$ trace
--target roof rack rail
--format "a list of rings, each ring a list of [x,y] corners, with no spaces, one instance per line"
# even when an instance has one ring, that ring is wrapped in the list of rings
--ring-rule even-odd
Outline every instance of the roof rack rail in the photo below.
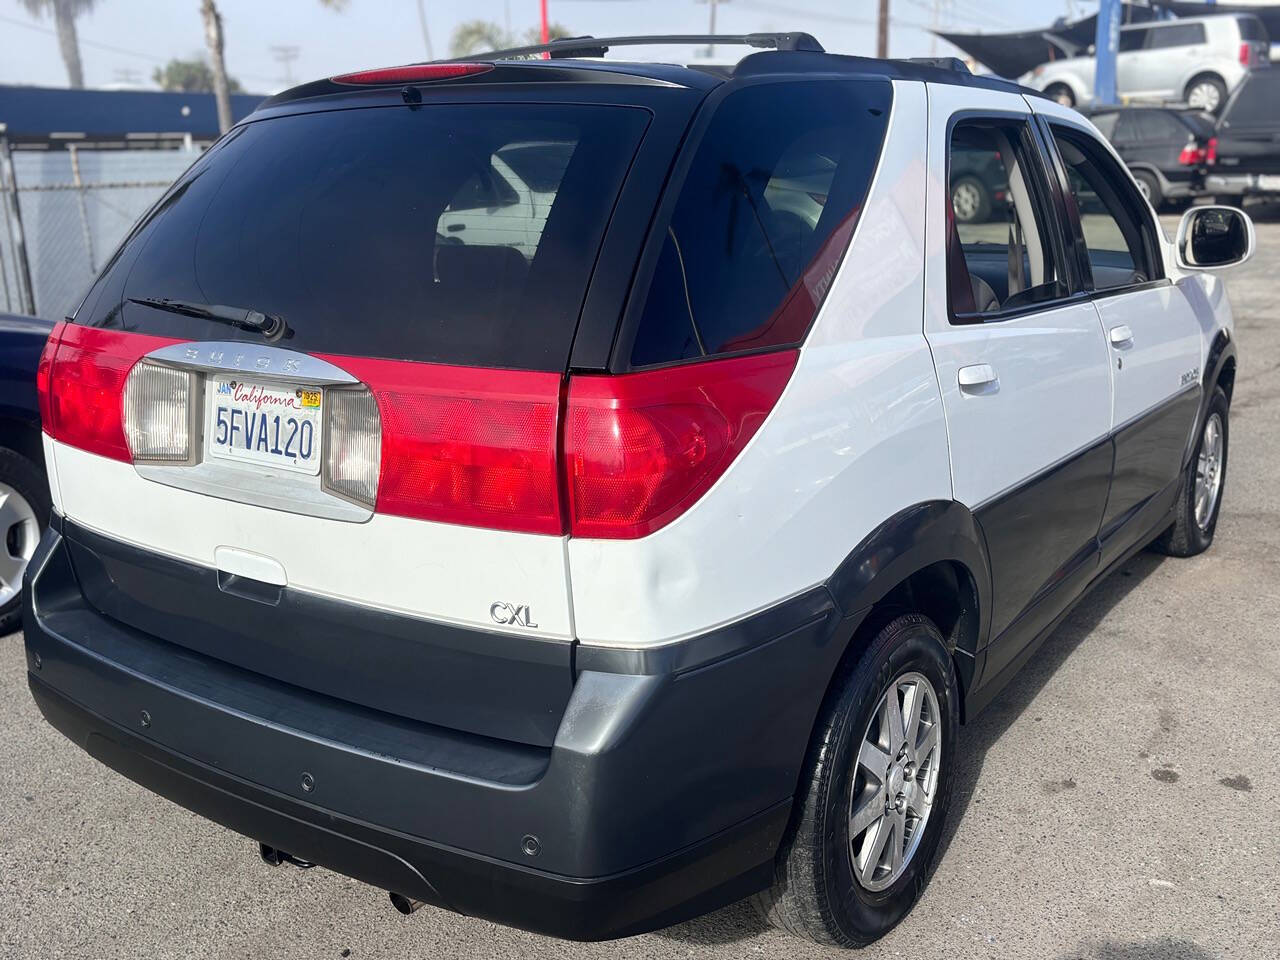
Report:
[[[601,57],[612,47],[621,46],[670,45],[744,45],[756,48],[824,53],[824,49],[817,39],[810,34],[802,32],[765,32],[740,35],[686,34],[629,36],[601,38],[587,36],[559,39],[543,44],[480,52],[439,62],[455,62],[523,57],[545,53],[553,59],[572,57]]]
[[[932,67],[971,75],[972,71],[964,61],[955,57],[918,57],[914,58],[903,58],[902,62],[905,62],[921,66]]]

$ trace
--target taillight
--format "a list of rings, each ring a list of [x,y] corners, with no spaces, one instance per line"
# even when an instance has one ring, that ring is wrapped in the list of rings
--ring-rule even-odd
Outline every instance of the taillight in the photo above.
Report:
[[[376,401],[381,430],[380,467],[376,500],[376,512],[443,522],[535,533],[558,534],[563,532],[556,466],[556,446],[561,377],[553,373],[507,371],[349,357],[327,357],[367,384]]]
[[[1206,147],[1202,147],[1194,141],[1190,141],[1185,145],[1180,153],[1178,160],[1180,165],[1189,166],[1197,166],[1207,162],[1208,150]]]
[[[358,85],[389,85],[408,84],[455,79],[485,73],[494,69],[493,63],[446,63],[442,64],[417,64],[365,70],[332,77],[334,83]]]
[[[124,389],[124,423],[127,445],[134,461],[153,463],[186,463],[192,458],[192,403],[195,392],[195,373],[145,361],[136,364],[126,378]]]
[[[796,350],[709,361],[618,376],[572,376],[568,391],[564,437],[564,457],[570,534],[581,537],[625,539],[642,537],[668,524],[699,499],[717,480],[758,429],[776,403],[790,377],[798,357]]]
[[[51,389],[51,375],[63,330],[67,324],[61,320],[55,326],[47,339],[38,362],[36,378],[39,416],[45,432],[52,436]]]
[[[1211,137],[1208,141],[1205,156],[1205,163],[1211,165],[1216,164],[1217,159],[1218,141],[1218,137]]]
[[[61,330],[59,343],[48,365],[47,410],[44,416],[44,430],[56,440],[102,456],[127,462],[132,459],[125,432],[123,406],[125,386],[129,373],[140,358],[151,351],[179,341],[167,338],[66,324]]]
[[[1241,42],[1239,49],[1239,64],[1246,67],[1252,66],[1253,56],[1253,48],[1251,44],[1247,42]]]

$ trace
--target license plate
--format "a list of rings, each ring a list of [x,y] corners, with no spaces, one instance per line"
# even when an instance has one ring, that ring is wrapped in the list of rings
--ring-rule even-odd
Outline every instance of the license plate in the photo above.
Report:
[[[322,391],[319,387],[297,386],[217,376],[208,378],[205,435],[205,451],[211,457],[269,466],[310,475],[317,474],[320,466]]]

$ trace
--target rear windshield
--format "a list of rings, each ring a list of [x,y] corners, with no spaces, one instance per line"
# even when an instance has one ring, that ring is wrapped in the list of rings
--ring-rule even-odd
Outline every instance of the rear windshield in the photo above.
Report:
[[[137,302],[161,300],[246,309],[280,317],[289,329],[279,346],[305,351],[536,370],[563,370],[601,235],[649,117],[637,108],[568,104],[442,104],[413,108],[396,106],[304,114],[254,122],[234,131],[202,158],[131,236],[86,301],[78,322],[182,338],[261,341],[261,334]]]
[[[1280,96],[1280,71],[1273,68],[1252,72],[1247,75],[1243,84],[1229,103],[1224,120],[1228,126],[1242,126],[1246,125],[1274,127],[1280,126],[1280,119],[1277,115],[1276,104]]]

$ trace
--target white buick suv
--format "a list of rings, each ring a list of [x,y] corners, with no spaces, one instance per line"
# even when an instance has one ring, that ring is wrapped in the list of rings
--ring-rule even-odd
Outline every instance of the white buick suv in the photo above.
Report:
[[[204,154],[131,233],[43,354],[39,378],[53,518],[27,573],[25,641],[31,691],[47,719],[82,749],[147,788],[257,841],[269,863],[319,864],[385,889],[406,913],[425,903],[563,937],[598,940],[654,929],[750,895],[776,924],[823,943],[850,946],[874,940],[909,912],[927,880],[950,803],[959,726],[981,711],[1090,586],[1147,545],[1184,557],[1210,546],[1222,503],[1236,353],[1221,270],[1251,255],[1253,226],[1233,208],[1193,208],[1171,243],[1112,148],[1082,116],[1046,98],[945,62],[892,62],[826,54],[810,36],[738,37],[769,49],[722,69],[577,58],[587,40],[552,44],[550,60],[483,59],[367,71],[312,83],[271,98]],[[450,232],[518,144],[540,148],[537,200],[506,203]],[[993,217],[960,223],[951,208],[951,157],[983,158],[1005,187]]]

